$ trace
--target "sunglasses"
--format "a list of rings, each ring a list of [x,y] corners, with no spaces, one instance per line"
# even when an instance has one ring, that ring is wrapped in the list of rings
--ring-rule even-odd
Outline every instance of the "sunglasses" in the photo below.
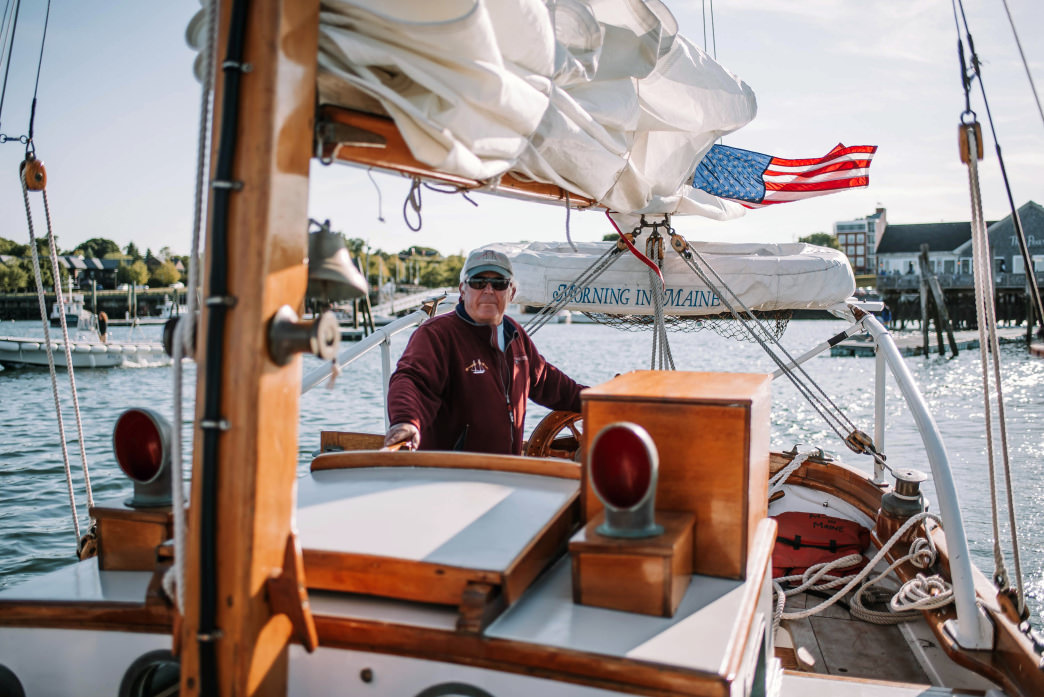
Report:
[[[467,280],[466,282],[470,288],[477,290],[482,290],[488,285],[496,291],[503,291],[507,289],[510,283],[510,279],[499,278],[475,277]]]

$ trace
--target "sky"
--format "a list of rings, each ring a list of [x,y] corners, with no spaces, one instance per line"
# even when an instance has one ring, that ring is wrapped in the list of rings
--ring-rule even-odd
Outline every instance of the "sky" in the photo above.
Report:
[[[696,217],[674,218],[674,226],[690,240],[787,242],[815,232],[831,232],[834,222],[860,218],[883,206],[891,224],[970,220],[968,173],[957,157],[957,127],[965,107],[956,49],[957,35],[952,4],[944,0],[722,0],[712,3],[667,1],[686,37],[706,50],[754,89],[759,113],[751,123],[724,139],[724,144],[784,157],[822,156],[838,143],[878,146],[869,188],[751,211],[741,219],[719,222]],[[53,0],[39,84],[35,134],[36,154],[47,166],[49,204],[54,231],[63,250],[92,237],[109,237],[122,247],[132,240],[140,249],[190,251],[200,90],[190,71],[194,55],[184,39],[184,29],[199,7],[198,0],[169,0],[165,2]],[[565,240],[566,218],[563,207],[528,204],[483,194],[472,195],[477,207],[460,196],[424,191],[421,231],[410,231],[402,216],[409,180],[343,165],[324,166],[313,159],[309,214],[379,250],[396,251],[420,244],[453,255],[492,241]],[[964,0],[1016,206],[1032,199],[1044,205],[1044,124],[1020,58],[1002,0]],[[45,4],[42,0],[24,0],[0,121],[0,132],[16,137],[27,132]],[[27,242],[28,230],[18,172],[25,146],[0,143],[0,237]],[[1039,92],[1044,90],[1043,3],[1038,0],[1006,0]],[[978,84],[971,99],[986,134],[986,159],[981,165],[983,204],[987,220],[1005,217],[1008,205]],[[572,213],[569,230],[574,241],[599,239],[611,230],[601,212]],[[42,236],[46,228],[39,195],[32,199],[35,230]]]

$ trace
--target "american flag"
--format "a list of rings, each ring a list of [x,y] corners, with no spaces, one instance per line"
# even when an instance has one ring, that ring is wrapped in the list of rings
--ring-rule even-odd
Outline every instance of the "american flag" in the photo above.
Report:
[[[749,208],[755,208],[833,193],[847,189],[869,186],[869,167],[877,146],[846,146],[839,144],[823,157],[807,159],[785,159],[721,145],[714,145],[695,170],[692,186],[722,198],[735,201]]]

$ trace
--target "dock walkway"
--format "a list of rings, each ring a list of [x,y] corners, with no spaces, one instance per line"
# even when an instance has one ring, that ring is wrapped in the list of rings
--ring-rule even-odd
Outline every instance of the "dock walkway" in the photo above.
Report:
[[[850,338],[832,347],[830,356],[851,356],[862,357],[875,355],[874,346],[868,335],[863,334]],[[923,336],[919,330],[892,335],[901,354],[905,356],[923,355]],[[954,332],[954,336],[958,350],[977,349],[979,345],[979,330],[963,330]],[[1015,343],[1025,341],[1026,331],[1024,327],[998,327],[997,332],[999,343]],[[939,352],[934,329],[931,330],[929,338],[929,351],[935,355]],[[948,356],[950,351],[948,341],[944,334],[944,349]]]

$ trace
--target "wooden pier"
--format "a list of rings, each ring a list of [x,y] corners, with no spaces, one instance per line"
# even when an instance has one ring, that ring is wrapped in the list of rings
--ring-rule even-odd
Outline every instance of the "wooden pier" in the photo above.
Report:
[[[852,356],[863,357],[875,355],[874,345],[868,334],[853,337],[831,347],[831,356]],[[905,356],[923,355],[923,337],[920,331],[892,335],[901,354]],[[962,330],[953,332],[958,350],[979,349],[979,330]],[[1017,327],[998,327],[997,332],[999,343],[1011,343],[1026,342],[1026,328]],[[929,348],[931,354],[939,354],[939,346],[933,341]],[[948,353],[949,346],[948,342],[943,345],[944,353]]]

